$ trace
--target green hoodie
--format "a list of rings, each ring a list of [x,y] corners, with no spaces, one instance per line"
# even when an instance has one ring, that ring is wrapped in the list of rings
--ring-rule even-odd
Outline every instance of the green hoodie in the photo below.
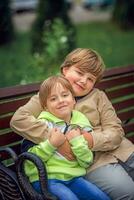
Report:
[[[57,152],[55,147],[50,144],[49,140],[46,140],[43,142],[30,148],[28,151],[33,153],[39,156],[42,160],[47,168],[48,178],[49,179],[70,180],[75,177],[77,177],[82,176],[86,174],[86,168],[92,163],[93,159],[93,155],[91,151],[88,146],[87,142],[81,134],[80,136],[73,138],[70,142],[71,148],[73,152],[76,157],[76,160],[72,161],[67,160],[67,159]],[[71,119],[70,124],[77,125],[79,125],[82,129],[86,128],[91,131],[91,125],[86,117],[81,112],[77,111],[73,111]],[[66,123],[62,120],[56,117],[50,113],[44,111],[40,114],[39,118],[49,125],[50,125],[49,122],[51,122],[51,125],[58,125],[58,127],[62,127],[62,129],[66,127]],[[38,173],[36,167],[30,161],[26,161],[25,165],[25,169],[26,173],[30,179],[31,182],[37,181],[39,179],[38,177]]]

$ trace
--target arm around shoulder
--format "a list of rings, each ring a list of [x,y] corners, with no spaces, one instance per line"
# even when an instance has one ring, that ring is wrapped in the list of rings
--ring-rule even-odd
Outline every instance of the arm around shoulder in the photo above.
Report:
[[[35,143],[38,143],[44,140],[44,139],[48,137],[48,133],[47,126],[42,122],[37,119],[38,116],[42,110],[42,108],[40,104],[38,95],[34,95],[28,102],[28,103],[18,109],[14,114],[10,122],[10,125],[13,130],[17,133],[25,138],[30,140]]]

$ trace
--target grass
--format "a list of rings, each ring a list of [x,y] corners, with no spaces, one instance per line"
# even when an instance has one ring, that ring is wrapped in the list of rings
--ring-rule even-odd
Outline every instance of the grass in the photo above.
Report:
[[[0,81],[0,87],[10,86],[13,85],[20,84],[25,75],[29,69],[29,64],[31,59],[30,48],[30,40],[29,33],[17,33],[16,36],[15,41],[10,44],[6,45],[7,46],[0,47],[0,72],[1,76]]]
[[[124,66],[130,64],[134,64],[134,36],[134,31],[130,31],[126,32],[121,31],[116,25],[109,22],[95,22],[97,23],[84,24],[78,25],[77,28],[77,34],[78,32],[77,39],[77,45],[81,47],[83,47],[92,48],[98,51],[102,56],[104,60],[107,67]]]
[[[76,47],[92,48],[98,51],[102,56],[104,60],[107,67],[123,66],[131,64],[134,64],[134,39],[133,41],[134,35],[134,31],[122,31],[115,25],[110,22],[95,22],[93,23],[85,23],[76,25],[77,35],[77,39],[76,37],[77,42]],[[24,33],[17,33],[15,41],[11,44],[6,46],[0,47],[0,72],[1,76],[0,81],[0,87],[4,87],[23,83],[26,77],[32,76],[32,74],[36,74],[38,69],[33,69],[31,65],[31,59],[32,59],[30,51],[30,44],[31,44],[29,31]],[[37,78],[36,81],[39,79],[41,78]]]

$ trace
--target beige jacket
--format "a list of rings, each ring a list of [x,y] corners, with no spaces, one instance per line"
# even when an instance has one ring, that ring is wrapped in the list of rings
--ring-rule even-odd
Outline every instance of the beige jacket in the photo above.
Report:
[[[134,150],[134,145],[128,140],[124,136],[123,130],[121,126],[121,122],[117,116],[113,107],[104,92],[98,89],[94,89],[90,94],[77,101],[76,109],[84,113],[88,118],[92,125],[94,129],[93,134],[92,132],[93,140],[94,144],[92,150],[95,151],[95,155],[94,164],[90,167],[89,171],[90,171],[100,166],[110,163],[117,162],[117,158],[121,159],[122,161],[126,161],[127,159]],[[42,110],[39,100],[38,95],[34,95],[31,99],[27,104],[17,110],[13,117],[11,121],[11,128],[16,132],[26,138],[36,143],[38,143],[43,140],[49,137],[48,130],[44,123],[36,119]]]

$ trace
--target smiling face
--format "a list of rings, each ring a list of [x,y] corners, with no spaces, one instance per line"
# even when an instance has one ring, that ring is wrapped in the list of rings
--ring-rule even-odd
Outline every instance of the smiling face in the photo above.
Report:
[[[66,79],[70,82],[72,87],[75,94],[75,96],[83,96],[89,93],[93,88],[96,81],[96,77],[90,73],[86,73],[81,71],[77,66],[73,65],[69,67],[63,67],[62,72]]]
[[[101,57],[95,50],[91,49],[82,48],[78,48],[74,50],[67,55],[64,61],[61,65],[61,72],[70,83],[73,88],[76,97],[77,96],[82,96],[86,95],[91,91],[94,86],[95,83],[100,81],[103,75],[105,67],[105,65],[102,58]]]
[[[57,117],[64,120],[64,121],[69,122],[71,118],[71,113],[74,107],[75,103],[74,97],[73,96],[69,89],[63,87],[61,83],[56,83],[54,87],[52,88],[51,89],[50,95],[48,97],[46,103],[46,110],[48,111]]]

